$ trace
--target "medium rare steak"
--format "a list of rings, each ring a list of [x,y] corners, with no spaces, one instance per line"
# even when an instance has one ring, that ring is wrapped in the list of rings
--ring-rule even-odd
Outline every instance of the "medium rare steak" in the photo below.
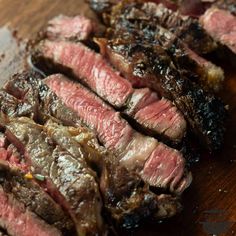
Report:
[[[61,122],[68,123],[76,127],[65,127],[55,122],[55,117],[60,120],[61,117],[69,119],[74,114],[66,112],[68,109],[63,108],[63,105],[55,94],[51,92],[45,84],[42,84],[40,78],[33,73],[24,73],[15,77],[4,87],[16,96],[26,101],[28,96],[33,96],[38,102],[40,108],[37,114],[44,113],[45,109],[48,113],[44,120],[50,119],[42,129],[53,139],[53,141],[69,152],[75,157],[83,153],[86,161],[99,172],[101,185],[101,191],[104,201],[104,206],[107,212],[118,225],[125,227],[136,227],[145,218],[151,217],[156,220],[171,217],[181,210],[181,206],[178,197],[173,197],[168,194],[164,194],[156,195],[150,191],[147,187],[143,187],[142,181],[135,172],[128,171],[125,167],[121,166],[118,160],[114,157],[108,154],[106,150],[98,144],[98,142],[93,133],[87,128],[81,126],[77,119],[73,119],[69,122]],[[35,93],[29,92],[33,90]],[[111,170],[113,174],[110,176]]]
[[[207,147],[212,150],[219,149],[223,141],[225,117],[226,111],[221,100],[206,92],[198,85],[196,83],[181,75],[173,64],[172,60],[163,48],[158,45],[153,45],[146,41],[141,37],[128,32],[123,33],[110,46],[112,50],[112,54],[113,60],[111,60],[116,68],[123,73],[127,79],[131,81],[135,87],[146,86],[155,90],[162,96],[166,97],[173,101],[179,110],[184,114],[186,119],[189,123],[193,132],[198,136],[200,141]],[[118,63],[115,62],[117,58]]]
[[[201,16],[200,21],[204,29],[217,41],[231,49],[235,54],[236,52],[236,17],[232,15],[227,11],[218,9],[218,8],[214,7],[210,8]]]
[[[27,206],[27,209],[33,212],[39,217],[43,219],[46,223],[55,227],[62,231],[66,235],[70,235],[73,231],[73,222],[57,203],[55,203],[51,197],[39,186],[33,178],[33,176],[27,179],[25,173],[21,169],[10,167],[4,162],[0,161],[0,184],[6,194],[10,194],[18,201]]]
[[[38,60],[46,62],[49,60],[55,65],[59,65],[71,71],[76,78],[84,83],[105,100],[115,107],[119,107],[122,112],[138,122],[145,132],[153,134],[173,142],[177,142],[181,141],[185,133],[186,127],[186,123],[182,115],[173,105],[170,101],[165,100],[166,107],[163,107],[163,101],[158,98],[157,95],[149,90],[134,90],[130,82],[121,77],[106,61],[101,55],[97,54],[80,43],[60,42],[55,42],[44,40],[37,49],[41,56],[38,55]],[[150,109],[156,111],[152,113],[154,117],[151,119],[147,119],[146,113],[139,111],[148,105]]]
[[[179,203],[179,199],[168,194],[164,194],[156,195],[146,188],[148,187],[142,186],[142,181],[135,172],[129,171],[119,163],[118,157],[117,158],[106,151],[103,147],[99,145],[97,140],[89,130],[81,127],[66,127],[58,124],[50,120],[44,125],[45,130],[55,142],[75,156],[77,155],[77,148],[82,146],[86,153],[92,154],[89,159],[93,161],[94,165],[99,169],[100,181],[100,188],[104,201],[104,206],[110,216],[111,215],[116,224],[126,228],[133,227],[138,224],[145,218],[151,217],[156,220],[158,219],[170,217],[178,212],[181,208]]]
[[[165,159],[165,163],[170,160],[174,161],[164,173],[172,177],[167,181],[161,175],[163,165],[160,165],[160,170],[155,174],[160,177],[156,179],[156,183],[152,182],[153,185],[158,187],[167,188],[171,185],[172,187],[169,191],[176,192],[182,192],[187,187],[188,187],[191,181],[190,173],[185,174],[185,163],[181,154],[176,150],[169,148],[171,156],[156,151],[162,148],[163,144],[158,143],[155,139],[141,135],[141,134],[133,130],[126,121],[121,118],[119,113],[115,111],[101,100],[81,85],[71,82],[60,74],[52,77],[47,78],[45,82],[62,100],[65,104],[76,112],[83,122],[96,132],[101,142],[110,150],[116,153],[120,159],[120,163],[124,165],[128,170],[137,172],[141,176],[145,171],[143,168],[146,161],[151,158],[156,160],[156,163],[159,163]],[[186,185],[180,189],[177,187],[184,181],[186,181]],[[154,155],[155,152],[159,153],[161,155]],[[149,178],[146,183],[150,184]],[[176,168],[180,171],[175,172]],[[170,183],[175,182],[173,186]]]
[[[71,216],[75,224],[78,235],[79,234],[97,235],[98,233],[102,234],[103,230],[103,225],[101,215],[101,200],[94,172],[89,169],[82,156],[73,157],[70,153],[64,150],[59,146],[53,144],[52,140],[43,132],[43,128],[39,125],[35,124],[32,120],[23,117],[12,119],[6,123],[6,127],[7,129],[6,134],[9,140],[14,143],[25,157],[31,171],[34,175],[39,174],[43,176],[43,182],[49,193]]]

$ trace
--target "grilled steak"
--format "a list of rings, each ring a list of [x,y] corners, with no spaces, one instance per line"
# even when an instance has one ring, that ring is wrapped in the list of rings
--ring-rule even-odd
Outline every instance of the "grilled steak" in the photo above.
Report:
[[[221,83],[224,78],[224,74],[221,68],[220,68],[198,55],[193,51],[187,47],[187,45],[172,33],[152,21],[152,17],[150,17],[142,8],[141,4],[124,4],[119,6],[119,13],[117,8],[113,13],[111,23],[113,27],[108,29],[108,38],[117,41],[121,34],[125,34],[127,32],[135,36],[137,35],[143,39],[144,41],[155,46],[157,44],[163,47],[170,56],[178,69],[182,74],[189,73],[189,71],[194,72],[203,86],[217,91],[221,85]],[[96,40],[99,44],[102,52],[109,54],[109,48],[106,47],[106,40]]]
[[[102,57],[79,43],[78,44],[66,42],[59,42],[43,41],[38,49],[42,55],[39,58],[40,62],[44,61],[51,60],[53,64],[60,65],[64,68],[70,69],[77,79],[85,83],[101,97],[112,105],[120,108],[121,111],[133,119],[149,134],[157,135],[174,142],[180,142],[185,133],[186,127],[186,123],[182,115],[177,110],[169,100],[160,100],[154,93],[147,89],[145,90],[133,90],[131,83],[118,75]],[[152,114],[146,114],[148,110],[153,110]],[[146,105],[149,108],[145,109]]]
[[[50,225],[54,226],[60,230],[66,235],[73,233],[73,223],[70,218],[66,215],[59,205],[55,203],[49,195],[32,179],[27,179],[25,172],[22,172],[22,170],[15,168],[11,168],[5,163],[1,161],[0,164],[0,184],[3,189],[5,193],[10,194],[18,201],[22,203],[31,211]]]
[[[163,48],[156,44],[154,45],[144,41],[143,38],[128,32],[122,34],[115,40],[109,46],[111,50],[111,56],[113,64],[118,70],[122,72],[124,76],[132,82],[135,87],[140,87],[147,86],[157,91],[162,96],[169,98],[185,116],[194,132],[199,136],[203,144],[210,149],[215,150],[219,148],[223,142],[225,115],[225,111],[224,104],[218,99],[204,91],[200,86],[183,76],[178,72],[171,59]]]
[[[45,130],[55,142],[63,147],[73,155],[76,156],[78,151],[77,148],[82,146],[86,153],[90,153],[90,158],[98,168],[101,176],[100,181],[100,188],[104,201],[105,208],[115,221],[115,223],[125,227],[135,227],[135,225],[139,224],[142,219],[150,216],[155,219],[159,219],[169,217],[175,214],[181,209],[178,198],[165,194],[156,195],[149,190],[148,190],[147,186],[143,186],[142,182],[135,172],[129,171],[121,165],[116,157],[106,152],[104,148],[100,146],[93,134],[84,128],[80,127],[66,127],[49,120],[45,126]]]
[[[127,1],[123,1],[115,7],[113,8],[113,12],[111,16],[105,18],[105,22],[113,24],[112,20],[115,14],[120,11],[120,7],[124,8],[122,5],[126,4],[132,7],[132,4],[137,5],[138,4],[141,9],[146,13],[146,17],[148,17],[153,23],[158,24],[165,28],[169,30],[183,41],[188,47],[194,51],[199,54],[204,54],[210,52],[215,49],[216,49],[217,45],[201,26],[197,20],[186,16],[182,16],[179,12],[174,12],[170,9],[166,8],[163,4],[156,4],[151,2],[145,3],[142,1],[137,1],[129,0]]]
[[[49,225],[39,218],[33,213],[28,210],[23,204],[18,201],[10,194],[5,193],[1,186],[0,188],[0,215],[1,213],[0,223],[1,227],[7,230],[10,235],[17,236],[26,236],[30,235],[41,236],[54,236],[62,235],[60,231],[53,227]]]
[[[208,9],[200,19],[200,21],[202,24],[204,28],[214,39],[218,41],[222,44],[227,46],[228,47],[235,53],[236,53],[236,17],[230,14],[228,11],[222,10],[213,7]]]
[[[76,112],[83,122],[96,132],[100,140],[105,146],[105,147],[119,155],[120,161],[128,170],[134,170],[148,183],[152,185],[164,188],[169,188],[173,192],[181,192],[191,183],[189,173],[185,177],[184,168],[185,164],[182,155],[177,151],[167,147],[163,144],[159,143],[153,138],[146,137],[135,131],[130,127],[126,121],[121,118],[119,113],[115,111],[101,100],[82,86],[69,81],[62,76],[58,76],[50,77],[44,81],[62,100],[69,107]],[[148,165],[144,165],[148,158],[151,166],[155,162],[155,166],[160,168],[151,171],[146,174],[145,169],[150,167]],[[166,156],[172,164],[165,166],[161,164],[164,160]],[[186,183],[179,190],[178,186],[179,186],[186,181]],[[159,150],[167,150],[159,152]],[[173,162],[175,163],[173,167]]]
[[[89,19],[83,16],[77,15],[79,16],[71,17],[66,16],[62,15],[59,15],[48,22],[47,28],[45,30],[46,37],[52,40],[67,40],[78,41],[87,40],[90,36],[95,30],[95,24]]]
[[[52,139],[56,143],[68,151],[74,156],[78,156],[82,152],[85,158],[102,176],[100,180],[102,188],[101,191],[104,201],[104,206],[108,213],[116,223],[124,227],[134,227],[147,217],[151,217],[157,219],[171,217],[181,210],[181,206],[178,197],[173,197],[167,194],[162,194],[158,196],[148,190],[148,188],[143,186],[142,182],[135,172],[128,172],[126,168],[121,165],[115,157],[108,155],[104,148],[99,145],[93,133],[86,128],[83,128],[77,120],[73,119],[69,123],[77,127],[66,127],[58,124],[51,120],[48,121],[43,128]],[[5,86],[13,95],[20,97],[19,94],[25,94],[20,98],[27,101],[27,96],[34,96],[41,109],[37,113],[44,113],[43,110],[47,110],[49,114],[45,118],[45,120],[63,117],[62,113],[66,110],[61,103],[59,99],[50,91],[46,85],[42,84],[38,77],[32,74],[24,73],[15,77]],[[114,175],[109,175],[111,170]],[[29,91],[31,90],[35,91],[34,94]],[[62,105],[56,106],[57,102]]]
[[[27,118],[16,118],[9,121],[6,126],[7,128],[6,134],[9,140],[14,143],[25,157],[28,164],[33,174],[39,174],[44,176],[45,180],[45,186],[52,197],[65,208],[74,221],[78,234],[82,234],[95,235],[103,232],[103,225],[101,217],[101,200],[97,184],[95,180],[95,174],[89,169],[82,156],[73,157],[70,153],[64,150],[60,147],[53,144],[43,131],[43,128]]]

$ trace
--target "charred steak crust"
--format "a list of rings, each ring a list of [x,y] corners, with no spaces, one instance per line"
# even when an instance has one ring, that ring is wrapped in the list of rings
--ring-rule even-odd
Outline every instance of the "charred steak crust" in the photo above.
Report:
[[[45,130],[55,142],[59,144],[73,155],[76,155],[78,146],[82,146],[86,150],[90,150],[90,153],[95,154],[99,157],[91,158],[99,168],[100,178],[100,189],[104,202],[104,206],[109,216],[111,216],[115,224],[127,228],[137,227],[144,218],[149,218],[158,219],[170,217],[181,210],[181,206],[178,198],[167,194],[166,195],[158,196],[151,192],[148,187],[143,185],[141,180],[135,173],[126,171],[126,168],[122,167],[115,156],[108,152],[102,147],[98,143],[95,137],[87,129],[87,132],[78,127],[66,127],[58,124],[49,120],[45,126]]]
[[[112,64],[115,66],[131,81],[138,86],[147,86],[154,89],[162,95],[172,100],[185,116],[194,132],[201,137],[201,139],[209,149],[214,150],[219,149],[223,141],[225,127],[224,127],[226,112],[224,105],[221,100],[206,92],[198,85],[180,74],[173,64],[171,59],[161,46],[156,44],[153,45],[143,39],[140,35],[135,34],[131,31],[119,31],[109,42],[109,46],[112,51],[114,57],[119,58],[124,62]]]
[[[207,89],[218,91],[224,78],[224,74],[222,69],[198,55],[187,46],[183,41],[170,31],[160,26],[151,20],[150,16],[137,4],[127,5],[129,4],[124,4],[124,6],[119,8],[119,15],[116,11],[112,19],[112,23],[111,28],[108,28],[107,32],[107,37],[111,39],[117,40],[120,36],[120,34],[127,32],[131,33],[140,37],[146,42],[154,46],[159,45],[165,49],[167,53],[168,53],[178,69],[182,74],[186,74],[186,76],[197,77],[194,79]],[[100,46],[101,52],[106,52],[105,40],[97,40]]]

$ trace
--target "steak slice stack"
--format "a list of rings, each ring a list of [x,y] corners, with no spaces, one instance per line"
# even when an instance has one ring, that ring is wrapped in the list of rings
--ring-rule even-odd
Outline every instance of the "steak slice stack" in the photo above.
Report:
[[[83,155],[85,159],[91,166],[97,170],[100,177],[100,190],[103,197],[105,209],[115,222],[124,227],[135,227],[145,218],[151,217],[158,220],[164,218],[171,217],[181,210],[181,206],[179,202],[179,198],[170,194],[161,194],[162,190],[158,195],[149,190],[149,186],[144,184],[134,171],[129,171],[120,163],[118,158],[114,155],[110,155],[105,149],[99,145],[95,136],[88,128],[82,127],[81,123],[72,111],[65,107],[55,94],[50,91],[46,85],[42,83],[37,74],[33,73],[24,73],[19,75],[15,75],[5,86],[6,90],[13,95],[20,98],[21,102],[31,100],[34,104],[38,104],[39,109],[35,111],[38,116],[42,117],[41,122],[47,122],[42,128],[44,133],[48,136],[48,139],[52,140],[53,146],[57,145],[66,150],[73,156]],[[73,126],[67,127],[61,124],[69,124]],[[68,121],[66,122],[66,115]]]
[[[93,156],[88,157],[99,170],[100,180],[100,190],[104,200],[104,204],[105,208],[112,217],[116,224],[128,228],[133,227],[141,222],[143,218],[151,217],[154,219],[160,219],[170,217],[178,212],[181,208],[178,197],[173,196],[169,194],[163,194],[157,195],[151,192],[148,188],[148,186],[143,186],[142,181],[135,172],[129,171],[119,163],[118,159],[114,155],[110,155],[103,147],[99,145],[97,140],[92,132],[85,128],[81,131],[81,127],[66,127],[50,120],[45,124],[45,130],[50,137],[58,144],[68,151],[73,155],[77,155],[78,147],[82,146],[86,153]]]
[[[72,82],[61,75],[54,75],[45,80],[46,84],[60,97],[65,104],[76,112],[83,122],[97,133],[99,140],[103,143],[105,147],[117,154],[119,158],[119,162],[123,164],[128,170],[134,170],[145,181],[149,184],[158,187],[167,188],[174,192],[182,192],[191,182],[189,172],[185,177],[185,164],[182,155],[177,151],[172,149],[152,138],[146,137],[135,131],[130,127],[126,121],[121,118],[119,113],[115,111],[101,100],[81,85]],[[166,163],[164,167],[161,163],[169,160],[170,166]]]
[[[172,60],[163,48],[157,44],[152,44],[148,41],[145,41],[142,34],[135,33],[127,27],[125,31],[118,31],[111,40],[108,41],[110,51],[109,56],[110,60],[117,69],[122,72],[125,77],[131,81],[135,86],[140,87],[146,86],[155,90],[160,94],[172,100],[179,110],[184,114],[186,119],[190,125],[192,130],[199,138],[202,143],[211,150],[218,150],[223,142],[225,117],[226,112],[223,104],[220,99],[206,92],[197,84],[179,73]],[[118,18],[126,17],[126,5],[124,4],[123,14],[117,14]],[[116,5],[120,12],[122,4]],[[135,6],[136,3],[132,3],[131,6]],[[134,22],[134,17],[130,20]],[[139,24],[143,24],[141,20]],[[111,32],[111,37],[113,36],[112,31]],[[116,23],[116,29],[118,26]],[[119,21],[114,22],[119,23]]]
[[[95,179],[95,175],[87,166],[82,156],[73,157],[71,154],[64,150],[59,146],[53,144],[43,131],[42,127],[38,125],[28,118],[21,117],[23,118],[13,118],[8,121],[6,125],[6,135],[10,141],[18,148],[25,157],[27,163],[30,167],[30,171],[35,175],[36,174],[42,175],[45,180],[45,186],[52,197],[65,208],[72,218],[75,224],[77,232],[80,234],[89,234],[93,235],[97,232],[101,233],[103,229],[103,225],[101,217],[101,206],[102,204],[97,184]]]
[[[148,133],[153,133],[159,136],[161,136],[174,142],[179,142],[183,138],[186,128],[186,123],[182,115],[171,102],[166,99],[159,99],[156,94],[147,89],[133,89],[131,83],[120,76],[110,66],[101,55],[97,54],[80,43],[62,42],[56,42],[45,40],[39,45],[38,49],[37,58],[41,63],[50,60],[53,67],[58,68],[54,65],[60,65],[61,67],[71,71],[76,78],[87,85],[101,97],[115,107],[118,107],[122,112],[130,117],[140,125]],[[150,109],[151,113],[147,113]]]

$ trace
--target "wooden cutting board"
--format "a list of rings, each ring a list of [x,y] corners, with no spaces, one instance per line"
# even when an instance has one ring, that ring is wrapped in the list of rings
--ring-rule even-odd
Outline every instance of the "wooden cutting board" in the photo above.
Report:
[[[212,235],[214,230],[216,235],[225,235],[229,236],[236,235],[236,68],[232,73],[232,69],[227,68],[226,71],[226,80],[224,88],[222,92],[222,97],[227,105],[229,103],[229,114],[225,144],[221,151],[211,157],[202,157],[200,162],[192,168],[194,179],[192,185],[185,193],[183,199],[184,210],[181,214],[167,222],[160,222],[152,223],[148,222],[145,226],[136,231],[132,231],[120,232],[119,235],[172,236],[197,236]],[[7,24],[11,27],[18,29],[18,36],[30,38],[52,17],[59,14],[66,14],[71,15],[80,13],[94,17],[86,4],[81,0],[69,0],[65,1],[59,0],[24,0],[16,1],[0,0],[0,26]],[[5,79],[0,76],[0,80]]]

